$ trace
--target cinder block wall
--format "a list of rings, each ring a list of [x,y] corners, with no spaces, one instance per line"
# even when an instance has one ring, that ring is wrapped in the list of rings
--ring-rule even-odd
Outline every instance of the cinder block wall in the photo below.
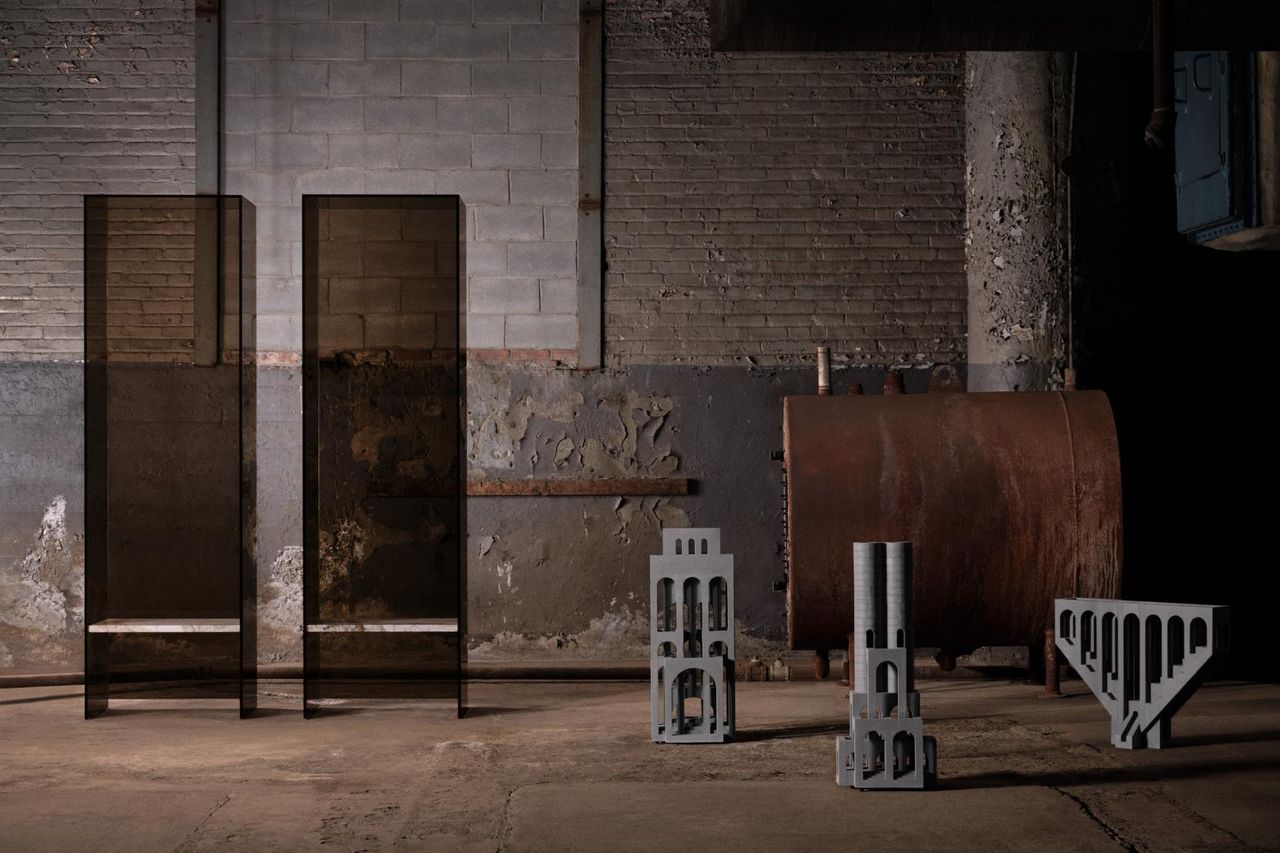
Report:
[[[920,364],[964,360],[967,286],[964,269],[964,114],[961,54],[722,54],[709,51],[706,0],[633,0],[608,5],[605,132],[606,356],[609,363],[772,364],[812,360],[815,344],[828,344],[836,356],[855,364]]]
[[[577,1],[571,0],[381,0],[297,2],[226,0],[224,153],[227,191],[248,197],[258,209],[258,346],[268,364],[259,382],[259,557],[264,579],[266,646],[282,659],[298,659],[300,646],[293,634],[301,537],[301,398],[297,361],[301,343],[302,194],[458,194],[466,207],[466,344],[495,358],[571,360],[576,349]]]
[[[458,321],[455,299],[458,235],[453,209],[321,207],[317,216],[318,250],[319,354],[327,358],[339,352],[402,350],[417,351],[454,347]]]
[[[576,349],[577,3],[572,0],[365,0],[307,3],[227,0],[225,158],[227,191],[248,196],[259,208],[259,348],[295,354],[300,348],[301,200],[302,194],[459,194],[467,208],[468,346],[483,349]]]

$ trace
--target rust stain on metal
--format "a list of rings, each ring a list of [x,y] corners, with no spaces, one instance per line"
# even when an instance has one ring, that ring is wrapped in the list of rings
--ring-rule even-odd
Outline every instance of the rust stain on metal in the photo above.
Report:
[[[1044,656],[1045,678],[1044,690],[1041,698],[1057,698],[1065,696],[1060,689],[1060,676],[1056,651],[1055,632],[1052,627],[1047,627],[1044,633]]]
[[[1072,392],[790,397],[784,401],[784,434],[788,483],[788,629],[791,648],[841,648],[852,625],[851,541],[914,541],[917,560],[915,583],[917,643],[962,652],[984,645],[1040,644],[1055,596],[1117,597],[1120,588],[1122,527],[1119,453],[1110,405],[1103,392]]]

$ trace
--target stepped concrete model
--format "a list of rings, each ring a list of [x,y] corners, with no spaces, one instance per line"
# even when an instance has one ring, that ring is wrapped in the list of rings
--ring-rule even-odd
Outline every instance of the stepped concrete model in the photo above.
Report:
[[[859,788],[922,789],[936,779],[936,740],[925,735],[919,712],[919,693],[913,690],[913,611],[912,548],[910,542],[857,542],[853,544],[854,652],[850,664],[850,736],[837,738],[837,784]]]
[[[713,528],[680,528],[663,530],[663,554],[650,557],[651,668],[651,732],[654,742],[681,743],[721,742],[732,737],[734,726],[734,678],[733,557],[720,552],[720,530]]]
[[[1230,608],[1226,606],[1140,602],[1105,599],[1068,598],[1055,600],[1056,646],[1111,715],[1111,744],[1124,749],[1161,748],[1169,744],[1171,719],[1208,675],[1211,662],[1225,654],[1228,649]]]

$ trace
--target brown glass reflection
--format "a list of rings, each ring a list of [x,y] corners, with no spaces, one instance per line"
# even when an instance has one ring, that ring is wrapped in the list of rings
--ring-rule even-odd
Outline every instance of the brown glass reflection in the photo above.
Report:
[[[461,484],[463,474],[460,420],[463,358],[459,332],[461,297],[461,205],[457,197],[411,196],[306,196],[303,201],[304,271],[304,579],[306,706],[310,714],[320,699],[342,697],[458,696],[461,711],[462,545],[465,538]]]
[[[91,196],[85,198],[85,225],[86,716],[102,713],[110,696],[129,686],[147,685],[146,695],[240,695],[242,714],[253,710],[256,663],[254,536],[256,509],[253,242],[254,208],[239,197]]]

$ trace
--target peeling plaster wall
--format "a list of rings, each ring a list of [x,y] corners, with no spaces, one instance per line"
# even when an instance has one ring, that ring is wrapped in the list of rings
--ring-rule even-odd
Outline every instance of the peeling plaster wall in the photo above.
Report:
[[[472,365],[469,369],[468,461],[472,478],[547,477],[685,476],[695,479],[694,495],[675,497],[474,498],[469,501],[468,594],[472,659],[645,657],[648,632],[648,557],[660,551],[662,525],[720,526],[725,550],[735,555],[737,621],[744,652],[776,650],[785,642],[785,596],[771,587],[782,576],[782,470],[769,454],[782,448],[782,397],[814,393],[816,377],[811,368],[772,368],[645,366],[587,372],[537,366]],[[835,393],[845,393],[849,383],[858,380],[873,394],[883,382],[883,370],[838,367],[833,375]],[[908,390],[924,391],[929,371],[913,370],[905,373]]]
[[[83,540],[83,433],[81,368],[70,364],[0,364],[0,672],[62,672],[79,670],[82,650],[84,545]]]
[[[1070,60],[1063,54],[1020,52],[978,52],[965,55],[966,195],[966,242],[968,289],[968,340],[969,390],[1035,390],[1060,387],[1066,362],[1069,284],[1065,259],[1066,187],[1057,165],[1066,152],[1067,116],[1062,90],[1070,74]]]
[[[781,577],[781,467],[768,456],[781,447],[781,400],[784,395],[814,393],[812,369],[655,366],[585,372],[550,366],[478,363],[468,367],[468,463],[473,479],[536,476],[687,476],[696,480],[695,494],[679,497],[472,498],[468,506],[467,589],[472,658],[512,660],[643,657],[647,634],[648,556],[659,551],[661,525],[704,525],[722,527],[726,549],[735,554],[738,579],[737,618],[743,652],[777,650],[785,640],[784,596],[771,588]],[[0,365],[0,440],[11,484],[23,485],[12,472],[28,472],[28,487],[0,490],[6,501],[21,495],[27,510],[6,515],[0,569],[0,641],[7,651],[0,661],[1,671],[75,671],[81,666],[80,585],[83,572],[80,389],[78,365]],[[262,498],[280,509],[260,529],[260,656],[263,663],[296,664],[301,656],[301,559],[298,499],[281,476],[296,461],[287,442],[263,455]],[[836,367],[835,394],[858,380],[872,393],[881,386],[883,370]],[[281,394],[279,408],[260,410],[260,427],[296,421],[292,398]],[[905,373],[908,391],[922,392],[930,379],[926,370]]]
[[[20,661],[23,665],[60,664],[74,656],[74,646],[83,627],[83,537],[67,530],[67,499],[59,494],[47,507],[40,522],[33,547],[21,559],[8,567],[0,566],[0,669],[14,668]]]

